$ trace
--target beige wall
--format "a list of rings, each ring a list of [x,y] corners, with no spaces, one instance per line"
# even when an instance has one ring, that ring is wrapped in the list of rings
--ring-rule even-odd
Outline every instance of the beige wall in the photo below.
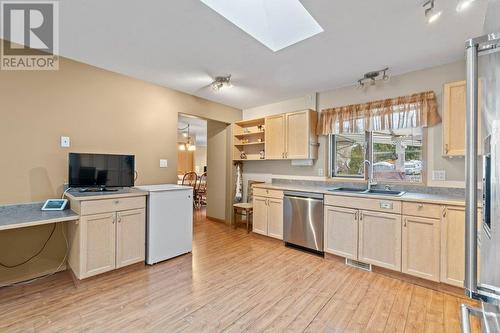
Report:
[[[319,93],[317,102],[320,110],[327,108],[388,98],[429,90],[433,90],[437,96],[439,112],[442,113],[442,92],[444,83],[465,79],[465,62],[460,62],[453,63],[392,77],[389,82],[380,83],[375,86],[364,89],[360,89],[354,86]],[[464,179],[464,158],[442,158],[442,126],[440,124],[428,129],[427,153],[428,157],[428,184],[440,186],[461,186]],[[319,176],[322,171],[327,173],[327,140],[323,136],[320,140],[319,158],[312,167],[292,167],[289,161],[251,161],[245,162],[245,172],[254,176],[255,178],[262,174],[312,176]],[[247,119],[268,114],[292,111],[291,106],[297,106],[299,99],[292,100],[261,107],[243,110],[243,118]],[[447,182],[432,182],[431,177],[431,172],[433,170],[446,170]],[[304,96],[302,100],[307,100],[308,96]]]
[[[209,119],[231,122],[241,119],[241,111],[233,108],[66,59],[61,59],[60,71],[0,71],[0,151],[2,155],[0,162],[0,204],[40,201],[60,196],[67,177],[67,152],[127,153],[136,155],[137,184],[171,183],[176,181],[177,145],[177,121],[178,113],[190,114]],[[18,262],[39,246],[47,234],[47,226],[0,233],[0,261]],[[59,262],[64,252],[64,243],[59,231],[54,240],[39,261],[8,273],[0,268],[0,283],[4,277],[53,267],[53,263],[48,266],[40,262],[48,258]],[[71,148],[60,148],[60,139],[62,135],[71,137]],[[169,159],[169,168],[159,168],[159,159]],[[227,204],[223,197],[221,205]]]
[[[202,174],[203,173],[203,169],[207,164],[207,147],[205,146],[200,146],[196,145],[196,150],[194,154],[194,158],[195,170],[198,174]]]

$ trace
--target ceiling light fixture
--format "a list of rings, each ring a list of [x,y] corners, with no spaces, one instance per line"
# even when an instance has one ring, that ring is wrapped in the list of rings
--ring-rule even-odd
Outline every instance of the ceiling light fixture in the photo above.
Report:
[[[470,5],[476,0],[460,0],[457,5],[456,7],[456,11],[459,12],[460,12],[464,11],[470,7]]]
[[[182,136],[187,138],[187,140],[188,141],[179,143],[178,148],[181,151],[196,151],[196,144],[194,138],[191,137],[189,132],[190,126],[190,124],[186,124],[188,125],[182,128],[178,128],[178,131],[183,131],[187,130],[187,132],[182,132]]]
[[[357,79],[358,87],[360,87],[361,88],[368,84],[373,87],[376,83],[376,81],[381,81],[379,80],[387,81],[390,79],[389,72],[389,67],[385,68],[380,70],[368,72],[363,75],[363,77],[358,80]]]
[[[442,13],[442,11],[439,11],[435,10],[435,0],[428,0],[423,3],[424,13],[427,20],[427,23],[430,24],[438,20]]]
[[[221,76],[215,77],[214,81],[211,84],[213,91],[217,92],[221,90],[222,88],[227,87],[232,87],[231,79],[231,75],[226,75],[228,76]]]
[[[226,0],[199,0],[264,45],[275,52],[289,46],[302,41],[324,31],[323,29],[305,8],[299,0],[240,0],[236,1]]]

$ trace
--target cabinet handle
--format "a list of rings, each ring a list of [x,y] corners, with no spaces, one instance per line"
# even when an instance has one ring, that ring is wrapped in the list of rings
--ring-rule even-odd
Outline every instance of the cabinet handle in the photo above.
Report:
[[[449,152],[449,148],[448,144],[445,144],[445,154],[447,155]]]
[[[362,221],[363,219],[363,212],[361,211],[359,211],[359,220]]]
[[[447,213],[447,208],[444,208],[443,211],[443,215],[442,213],[443,218],[446,217]]]
[[[419,203],[421,204],[418,204],[418,209],[422,209],[423,208],[423,204]]]
[[[112,224],[115,224],[116,217],[113,217]]]
[[[355,214],[355,219],[357,222],[358,219],[359,211],[356,211]]]
[[[118,223],[121,223],[121,216],[118,216]]]
[[[119,202],[119,200],[114,201],[115,204],[118,204]]]
[[[404,218],[404,227],[407,227],[407,218]]]

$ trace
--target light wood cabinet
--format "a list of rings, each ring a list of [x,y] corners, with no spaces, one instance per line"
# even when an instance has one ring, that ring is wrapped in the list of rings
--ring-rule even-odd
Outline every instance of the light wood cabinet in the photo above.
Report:
[[[285,145],[285,114],[280,115],[267,117],[265,121],[266,123],[266,130],[265,139],[266,143],[265,147],[266,151],[266,159],[284,159],[286,150]]]
[[[87,216],[82,216],[80,220],[81,246],[81,276],[86,277],[95,275],[115,269],[115,249],[116,235],[115,231],[116,213],[107,213]]]
[[[137,209],[135,210],[117,212],[116,233],[116,267],[118,268],[139,262],[144,261],[145,257],[145,209]]]
[[[68,224],[68,237],[70,244],[70,249],[68,261],[70,267],[78,279],[86,278],[145,260],[145,195],[140,196],[109,199],[84,199],[70,196],[71,209],[80,213],[80,220]]]
[[[268,234],[267,227],[268,213],[267,202],[267,198],[258,196],[253,196],[253,224],[252,231],[259,234],[266,235]]]
[[[454,207],[451,206],[444,208],[441,226],[441,276],[440,278],[441,282],[460,287],[463,287],[465,263],[465,209],[462,207]]]
[[[268,196],[253,196],[253,224],[252,231],[256,233],[279,239],[283,239],[283,191],[270,191]],[[278,193],[281,196],[278,198]]]
[[[325,206],[325,212],[324,249],[325,252],[337,255],[354,260],[358,260],[358,219],[359,211],[355,209],[337,207],[333,206]]]
[[[317,112],[312,110],[303,110],[289,113],[266,117],[266,159],[270,160],[283,159],[291,160],[294,159],[316,159],[318,152],[318,142],[316,132],[317,116]]]
[[[451,157],[456,156],[465,156],[465,143],[466,95],[466,81],[458,81],[445,84],[443,88],[443,155]],[[479,129],[481,124],[479,120]],[[478,137],[481,137],[480,132]]]
[[[316,111],[306,110],[286,114],[286,145],[285,158],[290,159],[313,159],[317,158],[317,136],[315,135],[317,120],[317,115]]]
[[[401,271],[401,215],[367,211],[361,211],[359,217],[359,253],[358,258],[360,261],[393,270]]]
[[[408,216],[403,216],[402,247],[402,272],[411,275],[438,282],[440,277],[440,220],[438,219]]]

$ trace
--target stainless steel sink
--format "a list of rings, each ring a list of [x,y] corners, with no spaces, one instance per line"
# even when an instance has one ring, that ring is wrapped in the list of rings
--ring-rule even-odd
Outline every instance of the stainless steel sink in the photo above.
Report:
[[[401,196],[406,193],[402,191],[397,191],[381,189],[372,189],[368,190],[356,188],[346,187],[339,187],[337,188],[333,188],[328,190],[328,191],[333,192],[345,192],[352,193],[367,194],[378,195],[397,196]]]
[[[371,189],[363,192],[361,193],[368,194],[380,195],[397,196],[401,196],[406,193],[403,191],[397,191],[381,189]]]

